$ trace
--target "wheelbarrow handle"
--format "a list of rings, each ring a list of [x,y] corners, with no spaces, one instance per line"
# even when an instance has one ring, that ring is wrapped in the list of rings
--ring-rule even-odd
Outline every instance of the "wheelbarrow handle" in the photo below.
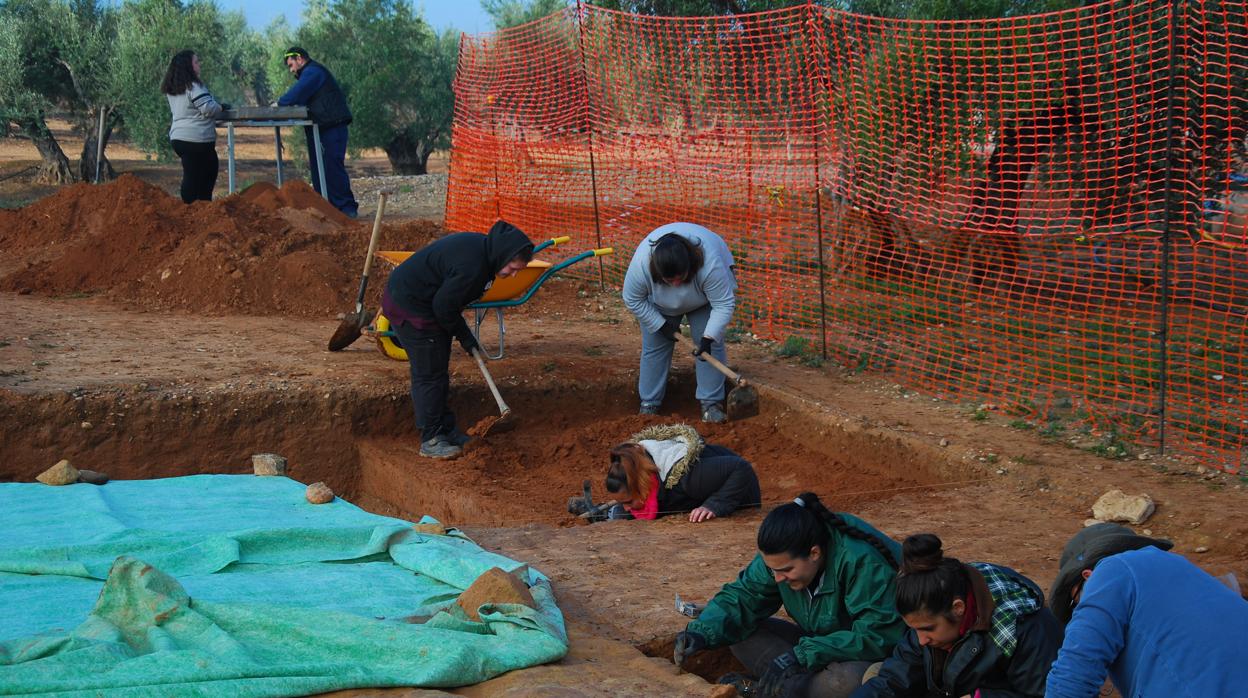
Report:
[[[697,357],[705,360],[731,380],[739,387],[744,387],[748,385],[746,380],[709,353],[704,353]],[[696,347],[690,339],[686,338],[678,332],[676,335],[678,342],[692,349],[696,349]]]
[[[534,253],[538,252],[552,246],[557,246],[562,244],[566,244],[571,241],[571,236],[560,236],[538,243],[534,248]]]
[[[610,247],[605,248],[599,248],[593,250],[593,256],[596,257],[611,255],[614,253],[614,249]]]

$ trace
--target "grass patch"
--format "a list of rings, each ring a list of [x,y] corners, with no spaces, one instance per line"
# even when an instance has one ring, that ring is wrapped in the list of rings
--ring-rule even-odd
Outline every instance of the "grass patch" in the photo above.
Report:
[[[1007,425],[1012,428],[1022,430],[1030,430],[1035,428],[1035,424],[1027,420],[1021,419],[1014,419]]]
[[[779,346],[774,353],[778,356],[784,358],[793,358],[803,365],[816,368],[821,367],[824,361],[817,346],[812,340],[795,336],[788,336]]]
[[[550,373],[556,370],[558,364],[552,360],[551,361],[547,361],[541,364],[541,369],[543,373]]]
[[[596,357],[604,355],[605,351],[604,347],[597,345],[586,347],[582,351],[586,356]]]

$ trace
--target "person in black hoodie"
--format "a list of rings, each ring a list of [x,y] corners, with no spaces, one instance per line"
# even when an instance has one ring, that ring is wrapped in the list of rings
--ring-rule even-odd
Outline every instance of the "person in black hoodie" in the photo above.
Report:
[[[666,513],[689,512],[689,521],[695,523],[729,515],[738,508],[761,505],[761,493],[757,475],[748,461],[727,447],[706,443],[692,427],[683,424],[651,426],[611,450],[609,467],[605,482],[607,490],[624,501],[622,509],[629,512],[621,518],[654,519]]]
[[[470,438],[456,427],[454,414],[448,408],[450,341],[454,336],[469,355],[481,347],[462,315],[466,306],[481,297],[496,277],[509,277],[525,267],[533,256],[533,243],[520,229],[503,221],[497,221],[486,236],[475,233],[455,233],[434,241],[409,257],[390,274],[382,300],[382,309],[408,356],[411,378],[411,393],[417,426],[422,430],[421,456],[435,458],[455,458]]]
[[[327,192],[321,192],[312,126],[304,126],[313,187],[334,206],[349,217],[354,218],[358,215],[358,204],[354,197],[345,165],[345,158],[349,134],[348,127],[353,118],[344,94],[334,77],[327,68],[310,58],[307,50],[296,46],[288,49],[283,58],[289,70],[296,78],[295,84],[277,100],[276,106],[306,105],[309,118],[319,126],[323,155]]]

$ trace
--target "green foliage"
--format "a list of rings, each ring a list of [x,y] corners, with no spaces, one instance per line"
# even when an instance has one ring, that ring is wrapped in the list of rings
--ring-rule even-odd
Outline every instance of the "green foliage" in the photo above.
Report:
[[[423,173],[428,156],[435,149],[448,146],[453,105],[451,86],[458,54],[458,36],[450,30],[438,36],[405,0],[316,0],[306,5],[304,23],[294,35],[283,22],[270,27],[267,33],[271,56],[267,72],[276,92],[287,90],[292,81],[281,61],[281,51],[294,43],[302,46],[333,73],[346,95],[354,117],[351,129],[352,149],[379,147],[385,149],[395,170],[404,174]]]
[[[485,12],[491,16],[496,29],[505,29],[529,23],[555,13],[568,7],[569,3],[565,0],[481,0],[481,5]]]
[[[817,368],[822,366],[824,361],[818,347],[814,341],[806,338],[795,336],[788,336],[775,351],[777,356],[784,358],[795,358],[803,365]]]
[[[163,159],[171,156],[168,140],[170,116],[167,98],[158,90],[172,56],[183,49],[194,50],[200,58],[202,82],[220,99],[227,101],[238,98],[238,91],[234,88],[226,48],[229,44],[222,15],[210,0],[193,0],[185,5],[167,0],[129,0],[121,6],[117,32],[118,45],[112,63],[118,99],[125,116],[125,125],[133,143],[144,150],[160,154]]]

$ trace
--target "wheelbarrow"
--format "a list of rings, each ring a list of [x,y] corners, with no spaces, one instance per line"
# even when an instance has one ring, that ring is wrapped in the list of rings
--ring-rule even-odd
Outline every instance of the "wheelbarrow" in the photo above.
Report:
[[[502,359],[505,351],[505,331],[504,309],[526,303],[546,281],[560,271],[583,260],[613,254],[613,248],[599,248],[585,251],[556,263],[552,263],[534,258],[525,268],[508,278],[496,278],[491,286],[480,299],[467,306],[474,311],[475,319],[473,331],[479,342],[482,323],[491,310],[495,311],[498,328],[498,345],[495,354],[482,349],[490,360]],[[393,359],[406,362],[407,354],[399,342],[386,317],[379,311],[367,333],[375,338],[380,352]],[[379,251],[378,257],[396,266],[415,253],[404,251]],[[546,249],[571,242],[568,235],[547,240],[534,246],[534,254]]]

